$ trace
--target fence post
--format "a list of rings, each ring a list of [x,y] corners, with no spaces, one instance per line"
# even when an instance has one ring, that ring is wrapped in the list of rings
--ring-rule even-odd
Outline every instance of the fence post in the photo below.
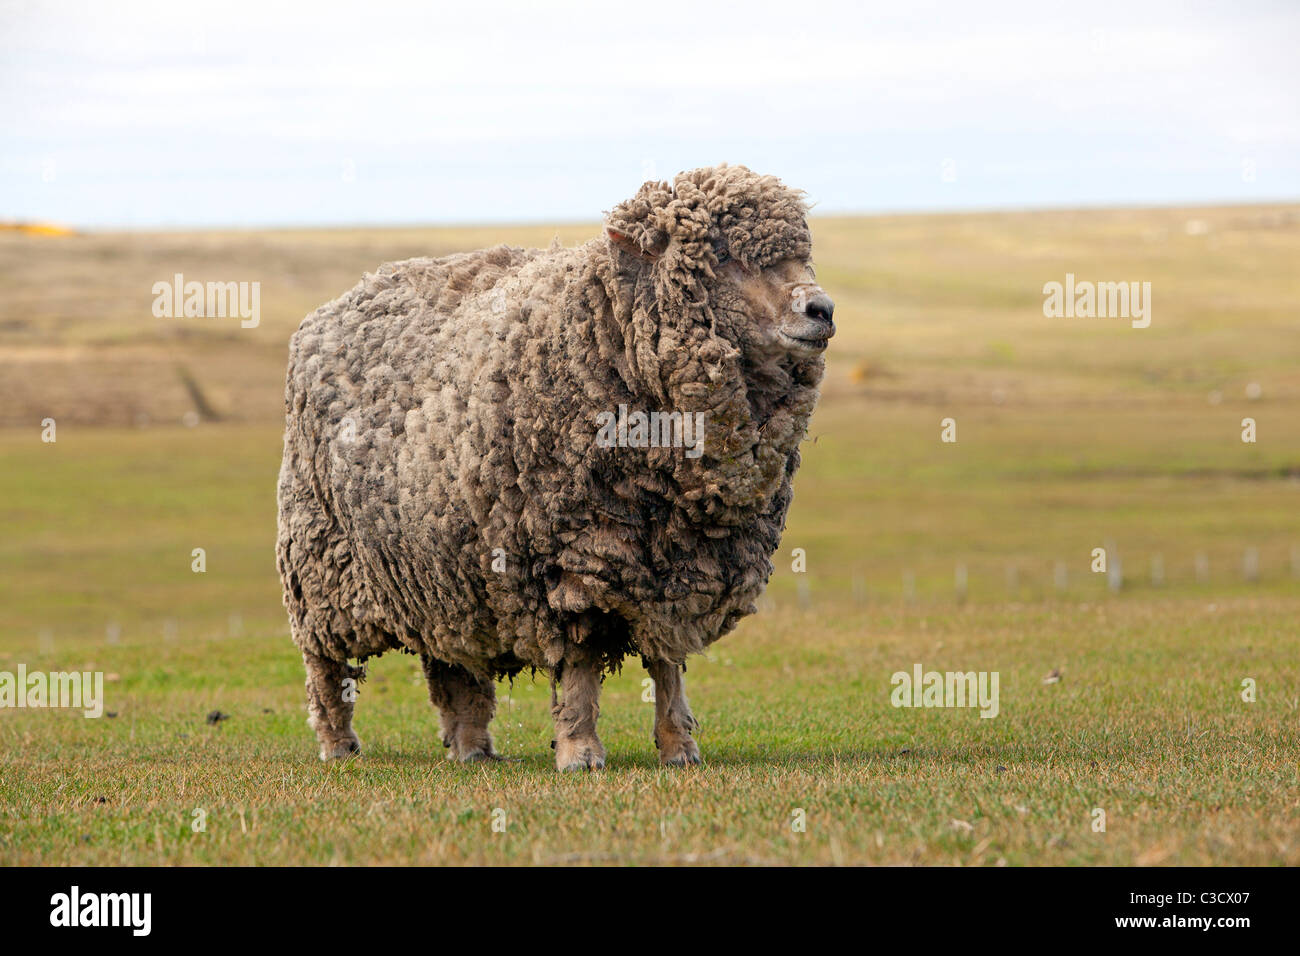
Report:
[[[1113,593],[1119,593],[1123,586],[1123,577],[1122,562],[1115,545],[1113,541],[1108,541],[1106,545],[1107,565],[1107,581],[1109,590]]]
[[[1252,547],[1248,547],[1245,551],[1243,557],[1243,576],[1247,582],[1258,582],[1260,574],[1259,553],[1258,548]]]

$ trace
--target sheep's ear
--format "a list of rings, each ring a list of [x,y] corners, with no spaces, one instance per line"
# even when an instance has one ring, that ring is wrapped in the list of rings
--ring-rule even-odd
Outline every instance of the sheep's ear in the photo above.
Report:
[[[623,251],[638,258],[649,261],[657,259],[662,250],[646,251],[631,236],[607,225],[606,231],[611,243]]]

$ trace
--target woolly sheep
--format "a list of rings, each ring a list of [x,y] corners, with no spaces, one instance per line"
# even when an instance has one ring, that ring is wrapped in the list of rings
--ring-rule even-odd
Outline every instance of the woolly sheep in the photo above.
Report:
[[[450,759],[496,759],[490,731],[497,679],[527,668],[549,672],[558,769],[603,768],[606,754],[596,732],[600,683],[628,655],[640,655],[655,685],[654,739],[664,765],[700,762],[682,677],[687,661],[756,610],[792,497],[792,481],[823,373],[834,305],[815,280],[803,194],[738,165],[679,173],[673,184],[649,182],[607,217],[604,236],[577,247],[530,250],[508,247],[390,263],[305,319],[291,340],[286,389],[286,429],[280,483],[277,561],[294,640],[305,660],[309,718],[325,760],[361,751],[351,720],[365,660],[394,648],[420,656]],[[647,440],[645,422],[652,413],[661,441]]]

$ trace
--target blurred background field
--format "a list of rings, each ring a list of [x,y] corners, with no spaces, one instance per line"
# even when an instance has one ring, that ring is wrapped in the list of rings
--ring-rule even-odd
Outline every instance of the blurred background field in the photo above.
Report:
[[[272,559],[286,339],[304,315],[386,260],[506,243],[583,242],[598,226],[323,230],[0,237],[0,668],[107,670],[110,718],[87,722],[59,712],[0,711],[0,862],[1176,862],[1300,862],[1300,634],[1300,205],[1261,206],[826,218],[814,220],[817,274],[838,304],[823,401],[813,421],[766,607],[691,668],[688,686],[705,723],[703,771],[674,775],[655,768],[639,666],[612,680],[605,706],[610,769],[598,777],[558,780],[550,774],[545,682],[503,685],[498,742],[524,762],[485,768],[446,767],[412,659],[391,655],[376,663],[356,718],[368,756],[344,767],[320,768],[303,717],[300,664],[289,640]],[[890,675],[917,662],[929,669],[1002,671],[1002,716],[890,708]],[[180,272],[189,280],[261,282],[261,325],[241,330],[237,319],[154,319],[151,286]],[[1134,330],[1126,319],[1043,317],[1043,283],[1077,278],[1152,283],[1152,325]],[[1119,590],[1089,568],[1094,547],[1123,562]],[[506,805],[514,828],[494,842],[484,814]],[[201,839],[188,828],[193,807],[208,807],[214,823]],[[790,833],[791,808],[809,809],[808,834]],[[1109,833],[1090,832],[1092,808],[1108,808]],[[1244,677],[1259,681],[1258,703],[1240,701]],[[791,573],[792,549],[806,550],[807,574]],[[940,442],[942,419],[956,420],[957,443]],[[1240,441],[1244,417],[1256,419],[1258,442]],[[206,549],[207,573],[191,572],[192,549]],[[57,420],[57,443],[40,441],[45,418]]]

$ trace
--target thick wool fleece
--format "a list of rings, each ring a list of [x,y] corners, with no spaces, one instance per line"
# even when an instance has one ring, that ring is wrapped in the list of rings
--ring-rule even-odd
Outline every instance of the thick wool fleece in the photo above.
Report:
[[[740,350],[748,315],[723,293],[715,271],[721,248],[752,269],[811,254],[801,194],[739,166],[681,173],[673,184],[649,183],[610,214],[606,224],[634,241],[647,257],[630,254],[603,237],[573,249],[525,250],[503,246],[471,253],[390,263],[305,319],[292,339],[286,390],[287,425],[279,490],[278,563],[296,642],[307,653],[339,661],[400,648],[462,666],[482,678],[596,656],[612,667],[627,654],[680,663],[733,628],[765,588],[791,497],[791,481],[824,368],[821,356],[752,362]],[[694,459],[681,448],[601,447],[598,415],[620,406],[646,411],[704,413],[704,454]]]

